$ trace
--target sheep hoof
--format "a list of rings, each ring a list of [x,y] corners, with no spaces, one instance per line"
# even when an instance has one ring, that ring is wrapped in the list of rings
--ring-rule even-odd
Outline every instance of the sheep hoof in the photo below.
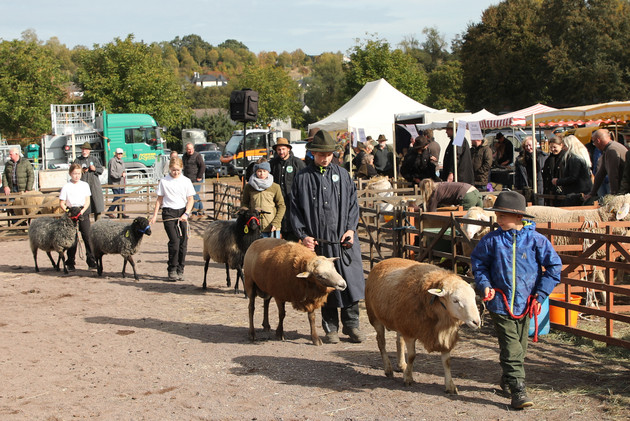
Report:
[[[386,370],[385,373],[386,377],[390,377],[390,378],[394,377],[393,372],[392,370]]]
[[[317,337],[318,338],[313,339],[313,344],[316,346],[322,346],[323,343],[322,342],[321,338]]]
[[[445,389],[445,393],[455,395],[459,395],[457,387],[453,387],[453,389],[448,389],[450,388]]]

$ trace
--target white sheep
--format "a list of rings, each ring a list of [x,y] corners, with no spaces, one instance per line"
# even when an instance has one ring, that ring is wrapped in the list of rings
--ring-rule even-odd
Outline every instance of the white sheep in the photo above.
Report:
[[[276,335],[277,339],[284,340],[283,322],[285,315],[285,302],[290,302],[296,310],[307,312],[311,330],[311,337],[314,345],[321,345],[322,343],[316,332],[314,311],[322,307],[326,301],[329,293],[336,289],[344,290],[347,286],[345,281],[335,269],[334,262],[337,258],[330,258],[319,256],[301,244],[273,238],[263,238],[254,242],[246,252],[243,265],[245,290],[249,300],[249,338],[255,341],[255,333],[253,325],[253,318],[256,295],[264,299],[264,310],[263,327],[265,332],[270,330],[268,311],[269,301],[273,296],[278,307],[279,319]]]
[[[399,368],[404,371],[404,381],[407,386],[413,382],[413,365],[416,354],[415,345],[416,340],[420,340],[427,352],[440,351],[444,369],[446,392],[456,394],[457,389],[452,379],[450,365],[450,352],[454,347],[458,339],[458,328],[463,322],[472,328],[479,328],[481,324],[480,316],[475,300],[475,293],[472,287],[458,276],[434,265],[398,258],[391,258],[376,264],[372,269],[366,281],[365,302],[369,321],[376,330],[378,346],[383,360],[386,376],[393,377],[393,369],[386,351],[385,329],[397,331],[397,358]],[[404,345],[407,350],[407,362],[404,357]]]

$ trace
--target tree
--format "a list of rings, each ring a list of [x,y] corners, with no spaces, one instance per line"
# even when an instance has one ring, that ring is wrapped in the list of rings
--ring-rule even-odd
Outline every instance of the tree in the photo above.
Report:
[[[316,121],[332,113],[344,104],[346,98],[345,93],[345,78],[343,68],[343,55],[339,53],[335,54],[331,53],[325,53],[316,58],[311,75],[307,80],[307,90],[305,94],[305,102],[308,106],[313,117]]]
[[[446,109],[452,112],[463,112],[465,109],[465,95],[462,88],[463,71],[459,62],[452,60],[441,64],[429,74],[428,85],[431,93],[428,98],[428,105],[437,109]]]
[[[54,55],[50,53],[50,49],[41,45],[35,40],[31,39],[28,41],[22,40],[4,41],[0,42],[0,131],[4,137],[11,137],[25,138],[31,137],[38,138],[43,134],[49,132],[51,127],[50,116],[50,104],[63,102],[65,95],[63,84],[68,80],[60,68],[60,63]]]
[[[427,76],[422,68],[413,57],[399,49],[391,51],[389,43],[380,39],[370,39],[363,42],[356,40],[357,44],[351,49],[350,60],[346,67],[346,91],[349,96],[353,96],[368,82],[383,78],[387,80],[390,84],[408,96],[423,103],[428,95]]]
[[[246,68],[236,83],[235,89],[239,89],[250,88],[258,92],[259,96],[258,109],[258,122],[264,124],[271,123],[273,119],[284,120],[291,118],[293,125],[299,125],[302,120],[302,115],[301,111],[302,105],[299,99],[300,89],[298,85],[283,69],[269,66],[251,66]]]
[[[133,35],[129,35],[125,40],[117,38],[112,42],[101,47],[97,45],[90,51],[86,51],[81,55],[78,80],[84,91],[84,102],[95,102],[97,109],[104,109],[109,112],[124,113],[146,113],[151,115],[162,125],[173,126],[187,118],[191,113],[183,90],[176,76],[162,58],[147,44],[133,41]]]

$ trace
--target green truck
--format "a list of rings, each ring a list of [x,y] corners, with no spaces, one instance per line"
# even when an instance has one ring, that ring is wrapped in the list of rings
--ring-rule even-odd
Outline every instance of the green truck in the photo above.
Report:
[[[126,168],[130,174],[144,174],[149,178],[161,171],[164,142],[161,136],[161,130],[154,118],[147,114],[110,114],[105,111],[95,114],[94,104],[78,104],[66,105],[52,104],[51,108],[52,134],[44,136],[42,143],[42,170],[67,169],[72,161],[81,154],[81,145],[88,141],[92,148],[92,155],[97,155],[106,169],[108,161],[114,156],[117,147],[124,150],[123,159]]]

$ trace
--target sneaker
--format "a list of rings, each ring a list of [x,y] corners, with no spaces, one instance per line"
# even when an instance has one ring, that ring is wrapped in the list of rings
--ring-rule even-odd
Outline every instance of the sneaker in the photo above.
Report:
[[[169,270],[168,273],[167,281],[170,282],[174,282],[178,280],[178,276],[176,271],[174,270]]]
[[[349,336],[351,342],[356,343],[360,343],[364,341],[365,340],[365,336],[361,331],[359,328],[354,328],[356,327],[349,328],[344,326],[342,330],[344,334]]]
[[[126,214],[123,214],[120,216],[124,219],[130,219],[130,216]]]
[[[179,281],[183,281],[184,279],[184,277],[183,270],[179,270],[179,268],[176,272],[177,280]]]
[[[338,333],[337,331],[330,331],[332,332],[327,332],[324,339],[324,342],[331,344],[335,344],[340,342],[339,338]]]
[[[111,213],[106,214],[107,217],[111,219],[116,219],[117,217],[117,216]]]

